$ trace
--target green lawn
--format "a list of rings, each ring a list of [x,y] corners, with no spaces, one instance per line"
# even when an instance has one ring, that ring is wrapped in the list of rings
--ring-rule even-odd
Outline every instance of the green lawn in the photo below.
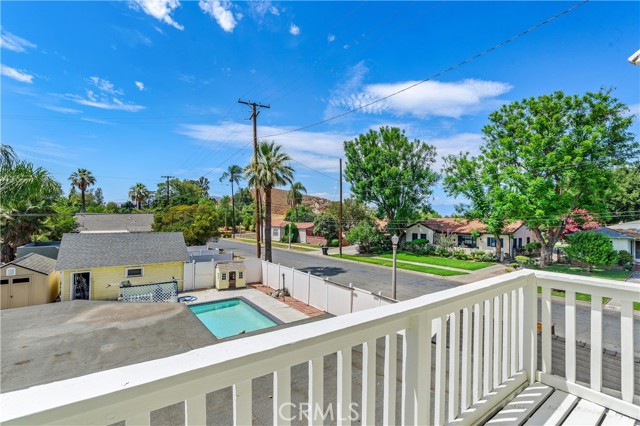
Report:
[[[609,279],[623,281],[627,279],[630,276],[631,272],[622,270],[614,270],[600,269],[596,268],[592,273],[587,272],[584,268],[575,267],[567,265],[550,265],[543,270],[553,272],[557,272],[578,275],[592,277]]]
[[[397,268],[402,269],[409,270],[436,275],[443,276],[465,275],[465,272],[461,272],[432,267],[401,263],[397,263]],[[347,255],[343,254],[341,258],[359,262],[375,264],[390,267],[392,266],[392,261],[380,259],[375,259],[370,257]],[[331,254],[332,257],[339,257],[339,254]]]
[[[451,267],[465,270],[474,271],[490,266],[495,265],[495,263],[487,262],[477,262],[441,257],[437,256],[421,255],[403,252],[397,252],[397,260],[402,260],[433,265]],[[379,257],[392,258],[392,253],[387,253],[379,256]]]

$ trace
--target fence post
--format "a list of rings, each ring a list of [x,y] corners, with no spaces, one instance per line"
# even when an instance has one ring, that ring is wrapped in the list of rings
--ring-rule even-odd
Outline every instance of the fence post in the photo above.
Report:
[[[307,294],[307,305],[311,304],[310,303],[310,294],[311,280],[311,276],[310,272],[307,273],[308,277]]]

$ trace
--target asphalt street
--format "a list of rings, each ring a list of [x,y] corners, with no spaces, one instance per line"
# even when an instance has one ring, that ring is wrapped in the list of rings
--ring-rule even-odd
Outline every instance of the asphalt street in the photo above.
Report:
[[[317,275],[342,284],[351,283],[355,286],[376,293],[381,290],[383,295],[390,296],[391,280],[391,272],[389,268],[343,260],[329,257],[273,247],[273,262]],[[397,299],[405,300],[463,285],[443,279],[397,270]],[[620,312],[614,309],[603,309],[603,347],[615,351],[620,350]],[[576,336],[578,341],[591,342],[590,314],[590,306],[577,301],[576,312]],[[238,255],[249,258],[255,257],[255,245],[224,239],[222,239],[214,246],[232,251]],[[555,325],[555,333],[564,338],[565,320],[564,302],[560,299],[552,302],[552,321]],[[634,322],[634,353],[640,357],[640,317],[636,314]],[[537,307],[540,311],[540,302]]]

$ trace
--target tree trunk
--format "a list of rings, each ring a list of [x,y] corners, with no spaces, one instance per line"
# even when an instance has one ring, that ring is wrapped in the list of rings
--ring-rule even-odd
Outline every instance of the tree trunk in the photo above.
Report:
[[[264,188],[265,196],[265,230],[264,234],[265,242],[265,260],[271,263],[272,259],[272,249],[271,226],[271,188],[267,187],[268,188]]]
[[[502,245],[499,233],[498,235],[494,235],[494,237],[496,240],[496,257],[499,263],[500,262],[502,261]]]
[[[82,213],[86,212],[85,203],[85,191],[83,188],[81,191]]]
[[[137,199],[136,202],[137,200],[137,207],[139,211],[141,208],[141,199]]]
[[[231,180],[231,184],[232,196],[231,200],[232,204],[232,238],[235,238],[235,216],[234,197],[234,193],[233,180]]]

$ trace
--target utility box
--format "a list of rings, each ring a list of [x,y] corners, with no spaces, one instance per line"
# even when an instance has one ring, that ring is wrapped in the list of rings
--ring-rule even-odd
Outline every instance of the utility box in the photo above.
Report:
[[[219,290],[242,288],[246,288],[246,274],[244,262],[240,261],[233,261],[231,262],[219,262],[216,266],[216,274],[215,287]]]

